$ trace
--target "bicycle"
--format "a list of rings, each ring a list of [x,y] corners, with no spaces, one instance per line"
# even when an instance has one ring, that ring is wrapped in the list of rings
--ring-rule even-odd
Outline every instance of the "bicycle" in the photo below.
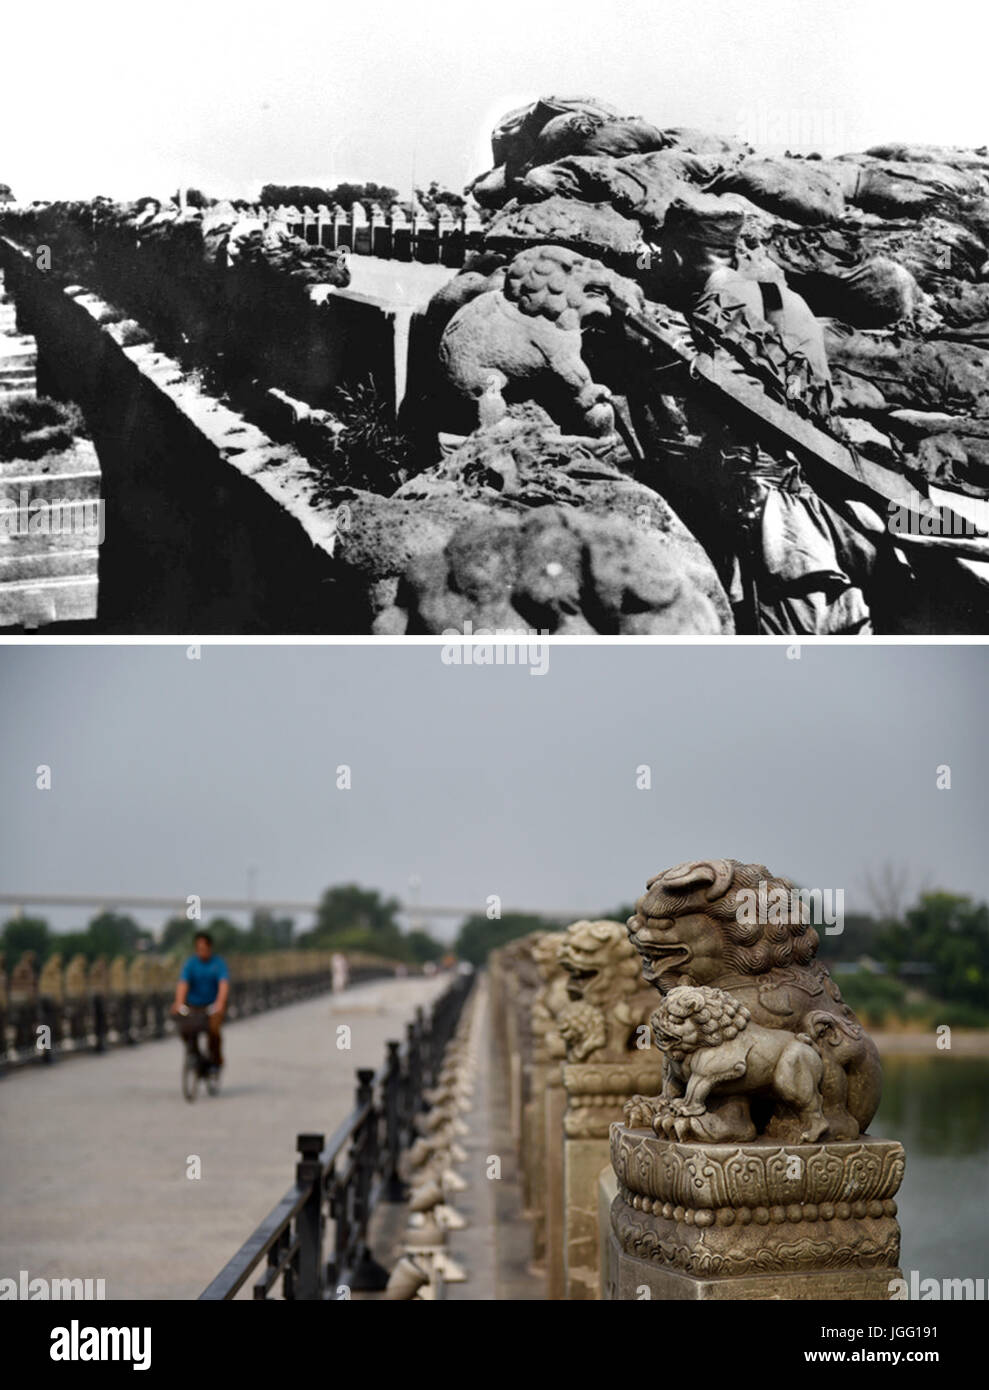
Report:
[[[184,1044],[184,1053],[181,1079],[182,1093],[186,1101],[191,1103],[196,1099],[200,1083],[204,1083],[209,1096],[215,1096],[219,1093],[220,1069],[212,1064],[208,1056],[202,1052],[199,1042],[200,1036],[208,1031],[209,1023],[206,1008],[199,1009],[182,1006],[178,1011],[178,1028]]]

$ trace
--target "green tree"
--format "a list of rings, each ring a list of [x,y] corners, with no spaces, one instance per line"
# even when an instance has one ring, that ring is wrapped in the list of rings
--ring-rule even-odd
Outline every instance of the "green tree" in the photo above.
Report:
[[[161,939],[161,949],[166,952],[177,951],[187,956],[193,953],[195,936],[198,931],[205,930],[213,937],[214,950],[220,954],[227,952],[244,952],[254,948],[247,933],[226,917],[214,917],[206,923],[191,921],[184,917],[172,917],[164,926]]]
[[[0,945],[8,974],[16,964],[25,950],[34,952],[39,966],[55,948],[55,940],[45,919],[33,917],[10,918],[4,925]]]
[[[456,955],[477,967],[483,966],[490,952],[520,937],[535,931],[559,930],[559,923],[536,914],[510,913],[492,921],[482,914],[471,916],[461,925],[455,944]]]
[[[247,935],[250,949],[261,951],[286,949],[291,946],[294,927],[293,919],[287,917],[279,918],[266,909],[258,909],[253,913]]]
[[[89,933],[84,929],[60,934],[54,938],[54,948],[59,951],[65,964],[72,960],[75,956],[80,954],[90,961],[95,960],[96,953]]]
[[[86,930],[90,943],[90,953],[92,958],[103,956],[110,958],[120,955],[130,955],[136,950],[138,941],[147,934],[129,915],[106,911],[92,918]]]
[[[985,904],[975,904],[970,897],[940,891],[923,894],[915,907],[906,912],[903,921],[891,924],[882,931],[877,942],[877,955],[892,969],[899,971],[908,963],[929,963],[934,970],[925,983],[931,994],[950,1002],[984,1006],[989,984],[989,907]]]
[[[329,189],[306,185],[289,185],[267,184],[261,190],[259,201],[263,206],[294,206],[300,209],[306,205],[315,208],[322,204],[328,205],[333,199]]]
[[[380,185],[374,182],[367,182],[362,184],[345,182],[339,184],[330,191],[328,200],[349,211],[355,202],[360,202],[366,206],[371,203],[375,203],[387,209],[398,199],[398,191],[390,186]]]
[[[192,949],[193,933],[199,924],[191,922],[186,917],[173,917],[168,920],[162,929],[161,942],[161,949],[165,952],[180,949]]]
[[[312,936],[329,937],[342,930],[361,927],[373,932],[392,934],[399,931],[397,915],[401,905],[396,898],[383,899],[379,891],[365,889],[356,884],[346,884],[329,888],[323,894],[317,913]]]
[[[408,960],[416,964],[424,964],[431,961],[439,961],[446,952],[447,948],[427,931],[420,928],[414,928],[403,937]]]
[[[214,951],[219,954],[244,951],[247,947],[247,934],[235,923],[226,917],[218,916],[210,919],[205,928],[212,938]],[[190,943],[190,951],[194,939],[195,931],[200,929],[197,924],[194,929]]]

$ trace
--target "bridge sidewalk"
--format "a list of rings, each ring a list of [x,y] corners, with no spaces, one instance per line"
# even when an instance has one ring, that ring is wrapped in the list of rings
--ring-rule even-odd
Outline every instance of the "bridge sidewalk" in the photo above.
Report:
[[[379,981],[239,1021],[224,1031],[226,1066],[221,1096],[185,1103],[180,1093],[181,1048],[175,1039],[10,1074],[0,1082],[0,1194],[4,1215],[0,1236],[0,1276],[88,1277],[106,1279],[107,1298],[194,1299],[293,1183],[297,1132],[331,1132],[353,1108],[356,1067],[380,1067],[388,1039],[400,1039],[417,1006],[427,1007],[449,982],[438,978]],[[351,1028],[350,1051],[337,1048],[338,1026]],[[198,1158],[202,1176],[192,1176]]]

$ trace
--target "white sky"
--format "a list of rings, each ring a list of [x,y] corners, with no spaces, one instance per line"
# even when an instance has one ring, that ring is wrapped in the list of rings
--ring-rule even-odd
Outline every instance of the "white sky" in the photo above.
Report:
[[[171,0],[167,5],[51,0],[44,7],[6,6],[0,37],[0,175],[20,198],[163,193],[184,181],[218,195],[254,195],[264,181],[332,184],[344,178],[373,179],[407,190],[414,162],[417,182],[434,177],[456,188],[490,164],[489,131],[498,114],[542,94],[591,94],[663,125],[694,125],[746,136],[763,147],[834,153],[890,139],[971,145],[989,140],[985,101],[986,9],[960,0],[745,0],[507,0],[473,8],[447,0],[373,0],[275,5],[248,0]]]

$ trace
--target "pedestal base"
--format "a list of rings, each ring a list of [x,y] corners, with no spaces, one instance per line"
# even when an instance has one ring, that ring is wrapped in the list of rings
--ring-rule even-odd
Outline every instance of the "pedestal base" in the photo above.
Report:
[[[899,1234],[894,1197],[902,1179],[905,1157],[899,1143],[863,1137],[855,1141],[792,1145],[763,1140],[742,1144],[678,1143],[616,1123],[611,1129],[611,1155],[619,1185],[611,1215],[618,1298],[683,1299],[888,1299],[890,1282],[898,1278]]]
[[[626,1301],[652,1299],[675,1301],[711,1300],[769,1300],[884,1301],[890,1298],[890,1281],[903,1277],[897,1268],[870,1270],[841,1269],[814,1273],[752,1275],[713,1279],[701,1279],[658,1267],[650,1261],[629,1257],[620,1247],[612,1233],[610,1258],[606,1266],[613,1279],[613,1297]]]

